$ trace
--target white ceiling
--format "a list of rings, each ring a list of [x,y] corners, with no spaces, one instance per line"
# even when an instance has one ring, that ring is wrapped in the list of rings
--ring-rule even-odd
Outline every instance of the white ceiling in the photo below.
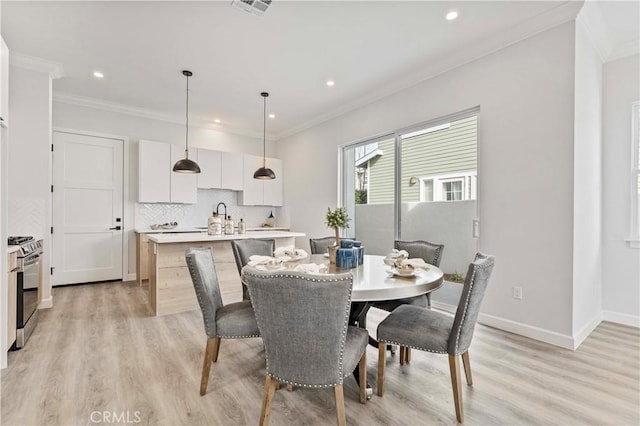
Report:
[[[268,122],[269,134],[280,137],[336,114],[375,99],[546,28],[575,17],[582,3],[565,1],[451,2],[311,2],[275,0],[264,17],[253,16],[230,6],[230,1],[129,2],[125,1],[101,2],[2,2],[2,33],[11,51],[61,63],[66,75],[54,81],[54,93],[59,96],[91,98],[154,112],[182,120],[184,116],[185,82],[180,70],[189,68],[194,74],[190,81],[192,122],[213,123],[214,117],[222,120],[221,128],[257,134],[262,134],[262,91],[269,91],[268,109],[277,116]],[[457,9],[460,18],[451,22],[444,20],[445,13]],[[103,81],[92,78],[94,69],[105,73]],[[328,89],[325,81],[334,78],[336,86]]]

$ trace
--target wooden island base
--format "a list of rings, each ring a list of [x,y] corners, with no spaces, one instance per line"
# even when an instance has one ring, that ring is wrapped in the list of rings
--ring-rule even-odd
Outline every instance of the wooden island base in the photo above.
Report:
[[[149,273],[148,298],[153,313],[157,316],[189,311],[199,308],[192,282],[185,260],[185,252],[188,248],[197,247],[211,247],[213,251],[214,261],[222,298],[225,304],[236,302],[242,300],[242,286],[234,258],[230,241],[211,241],[160,243],[149,241],[148,269]],[[295,242],[294,238],[276,238],[276,247],[287,246],[293,246]]]

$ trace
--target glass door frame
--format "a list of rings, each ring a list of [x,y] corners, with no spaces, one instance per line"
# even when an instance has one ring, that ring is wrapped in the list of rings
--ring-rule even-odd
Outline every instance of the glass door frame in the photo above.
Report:
[[[401,216],[402,205],[401,200],[402,152],[402,136],[414,132],[428,128],[434,127],[473,116],[477,116],[477,146],[480,146],[480,106],[475,106],[468,109],[430,120],[388,132],[340,145],[338,152],[338,206],[345,207],[349,213],[353,213],[348,205],[347,194],[354,192],[352,188],[348,188],[350,180],[345,178],[346,171],[345,155],[345,151],[352,148],[386,140],[394,139],[394,215],[393,219],[394,239],[399,240],[402,238],[401,226],[402,214]],[[478,151],[478,159],[477,176],[480,177],[480,156]],[[478,196],[475,202],[479,202]],[[477,208],[479,211],[479,203]]]

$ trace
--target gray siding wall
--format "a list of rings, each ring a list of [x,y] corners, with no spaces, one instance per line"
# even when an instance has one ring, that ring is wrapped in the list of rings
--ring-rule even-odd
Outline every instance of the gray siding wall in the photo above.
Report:
[[[378,143],[378,149],[383,151],[383,155],[377,157],[369,162],[369,175],[368,204],[393,203],[394,199],[394,176],[395,158],[394,149],[395,139],[390,139]]]
[[[477,117],[473,116],[458,121],[452,122],[450,128],[402,140],[402,156],[401,189],[403,202],[420,201],[420,184],[409,185],[409,180],[411,176],[420,177],[470,171],[477,169]],[[383,150],[384,154],[370,162],[369,199],[369,204],[392,203],[394,194],[394,140],[390,140],[379,143],[379,149]]]

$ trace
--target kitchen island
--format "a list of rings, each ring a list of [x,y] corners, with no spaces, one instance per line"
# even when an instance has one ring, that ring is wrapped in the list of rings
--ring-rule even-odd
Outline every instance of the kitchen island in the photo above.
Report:
[[[230,241],[234,240],[255,238],[264,239],[274,239],[276,247],[291,246],[295,245],[295,237],[304,237],[304,233],[277,231],[255,231],[241,234],[214,236],[203,233],[171,233],[145,234],[148,246],[148,263],[147,267],[149,279],[148,288],[148,295],[149,303],[155,316],[182,312],[198,309],[198,304],[185,259],[185,250],[192,247],[212,247],[215,265],[222,298],[225,304],[240,301],[242,297],[242,286],[231,247]]]

